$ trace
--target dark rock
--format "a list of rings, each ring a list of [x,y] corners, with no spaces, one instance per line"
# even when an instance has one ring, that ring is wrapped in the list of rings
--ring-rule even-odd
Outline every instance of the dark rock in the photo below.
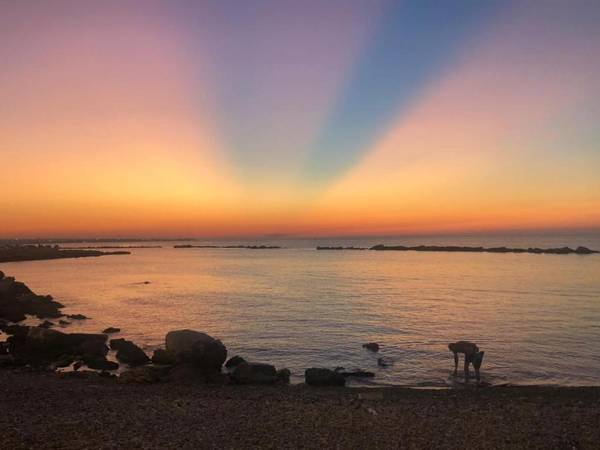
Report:
[[[0,280],[2,280],[5,276],[5,275],[1,270],[0,272]]]
[[[276,376],[279,383],[285,384],[289,384],[290,380],[291,373],[289,369],[285,368],[283,369],[277,370]]]
[[[125,342],[126,340],[123,338],[118,338],[114,339],[111,339],[109,342],[109,346],[111,350],[118,350],[119,346]]]
[[[8,325],[9,327],[9,322],[5,320],[1,319],[0,320],[0,331],[4,330]]]
[[[46,328],[50,328],[56,325],[52,322],[51,321],[45,320],[45,321],[38,325],[38,327]]]
[[[81,320],[90,319],[84,315],[80,314],[73,314],[65,316],[71,319],[77,320]]]
[[[76,371],[77,371],[85,364],[81,361],[76,361],[73,365],[73,370]]]
[[[225,367],[229,369],[232,369],[241,364],[246,362],[245,359],[237,355],[231,358],[225,363]]]
[[[137,366],[147,364],[150,360],[143,350],[138,346],[132,342],[124,339],[112,339],[110,342],[110,347],[117,350],[116,357],[120,362],[133,366]]]
[[[15,281],[14,277],[3,277],[0,281],[0,317],[7,319],[13,322],[18,322],[24,320],[27,314],[35,316],[39,318],[55,318],[61,316],[60,309],[63,305],[53,300],[51,296],[43,296],[37,295],[30,290],[24,283]]]
[[[249,363],[245,362],[237,365],[231,374],[232,380],[238,384],[273,384],[278,381],[277,372],[274,366],[269,364],[257,363]]]
[[[59,325],[64,326],[70,325],[72,323],[66,320],[60,319],[59,321]]]
[[[163,349],[155,349],[151,359],[153,364],[160,365],[174,365],[176,362],[175,356]]]
[[[307,385],[314,386],[345,386],[345,378],[339,373],[329,369],[319,368],[310,368],[305,370],[305,381]]]
[[[107,360],[104,356],[84,356],[83,361],[90,369],[99,370],[115,370],[119,368],[119,364],[115,362]]]
[[[222,366],[225,361],[227,356],[227,352],[226,348],[221,341],[201,332],[190,330],[179,330],[167,333],[166,338],[166,350],[175,356],[177,362],[189,362],[203,369],[208,370],[220,371]]]
[[[370,351],[377,352],[379,351],[379,344],[374,342],[369,343],[363,344],[363,348],[364,348]]]
[[[5,334],[13,336],[22,337],[26,337],[30,327],[22,325],[14,324],[10,325],[7,325],[3,330]]]
[[[102,331],[102,333],[107,334],[117,333],[121,331],[121,329],[119,328],[112,327],[108,327]]]
[[[390,358],[385,356],[383,357],[378,358],[377,362],[379,366],[384,367],[390,366],[393,365],[393,360]]]

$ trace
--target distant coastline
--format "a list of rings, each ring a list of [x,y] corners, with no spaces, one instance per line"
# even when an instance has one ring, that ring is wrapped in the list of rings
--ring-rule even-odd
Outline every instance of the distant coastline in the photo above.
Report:
[[[454,246],[428,246],[424,245],[416,246],[388,246],[381,244],[369,247],[368,250],[381,251],[407,251],[430,252],[460,252],[483,253],[519,253],[542,254],[555,254],[559,255],[570,254],[586,255],[591,254],[600,253],[599,251],[593,250],[586,247],[580,246],[575,249],[569,247],[551,248],[544,249],[540,248],[521,248],[499,247],[492,247],[488,248],[484,247]],[[318,246],[316,250],[366,250],[368,248],[355,247],[334,247]]]
[[[18,246],[0,246],[0,263],[12,262],[59,259],[70,258],[94,257],[110,255],[127,255],[131,252],[125,251],[119,251],[105,252],[97,250],[69,249],[62,249],[57,246],[39,245],[22,245]]]

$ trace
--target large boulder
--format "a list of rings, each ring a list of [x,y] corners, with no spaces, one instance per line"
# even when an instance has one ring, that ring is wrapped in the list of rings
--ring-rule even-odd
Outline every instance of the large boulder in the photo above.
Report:
[[[269,364],[257,363],[249,363],[245,362],[236,366],[231,375],[232,379],[239,384],[275,384],[278,380],[277,372],[274,366]]]
[[[175,356],[177,362],[189,362],[203,369],[211,371],[220,371],[222,366],[226,359],[227,355],[227,350],[225,346],[221,341],[201,332],[186,329],[168,332],[166,336],[166,350]]]
[[[175,357],[169,352],[163,349],[155,349],[151,359],[153,364],[160,365],[175,365],[176,361]]]
[[[138,346],[129,340],[121,339],[112,339],[110,342],[110,348],[117,350],[116,357],[120,362],[133,366],[137,366],[147,364],[150,360],[144,351]]]
[[[335,371],[329,369],[321,368],[310,368],[305,370],[305,380],[306,384],[313,386],[345,386],[345,377],[341,374]]]

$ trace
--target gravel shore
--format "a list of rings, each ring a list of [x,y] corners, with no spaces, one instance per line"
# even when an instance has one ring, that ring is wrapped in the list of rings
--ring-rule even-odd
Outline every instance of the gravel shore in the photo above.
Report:
[[[514,448],[541,449],[600,449],[600,388],[561,388],[515,387],[477,388],[465,390],[423,390],[396,388],[359,389],[351,388],[312,388],[304,386],[272,387],[242,386],[217,386],[167,383],[161,384],[127,385],[93,374],[63,375],[7,369],[0,371],[0,449],[53,448],[58,449],[169,448],[202,449],[272,448],[276,449],[319,448],[363,449],[367,448],[448,449],[491,449]]]

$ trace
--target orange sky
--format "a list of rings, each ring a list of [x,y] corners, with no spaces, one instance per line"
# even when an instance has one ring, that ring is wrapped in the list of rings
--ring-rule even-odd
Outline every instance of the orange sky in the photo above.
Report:
[[[345,10],[313,1],[304,8],[274,5],[265,12],[213,5],[179,7],[151,1],[143,11],[131,2],[86,6],[60,1],[51,9],[31,3],[12,2],[0,4],[0,159],[0,237],[69,236],[209,236],[285,234],[314,235],[434,233],[514,229],[600,229],[600,109],[600,32],[595,19],[600,12],[593,2],[572,7],[555,4],[537,8],[524,5],[475,16],[476,27],[451,18],[446,26],[454,44],[452,48],[427,36],[429,47],[400,50],[387,28],[412,20],[410,8],[394,10],[390,2],[347,2]],[[410,28],[416,44],[422,43],[428,26]],[[414,80],[402,71],[422,64]],[[367,110],[369,121],[359,119]]]

